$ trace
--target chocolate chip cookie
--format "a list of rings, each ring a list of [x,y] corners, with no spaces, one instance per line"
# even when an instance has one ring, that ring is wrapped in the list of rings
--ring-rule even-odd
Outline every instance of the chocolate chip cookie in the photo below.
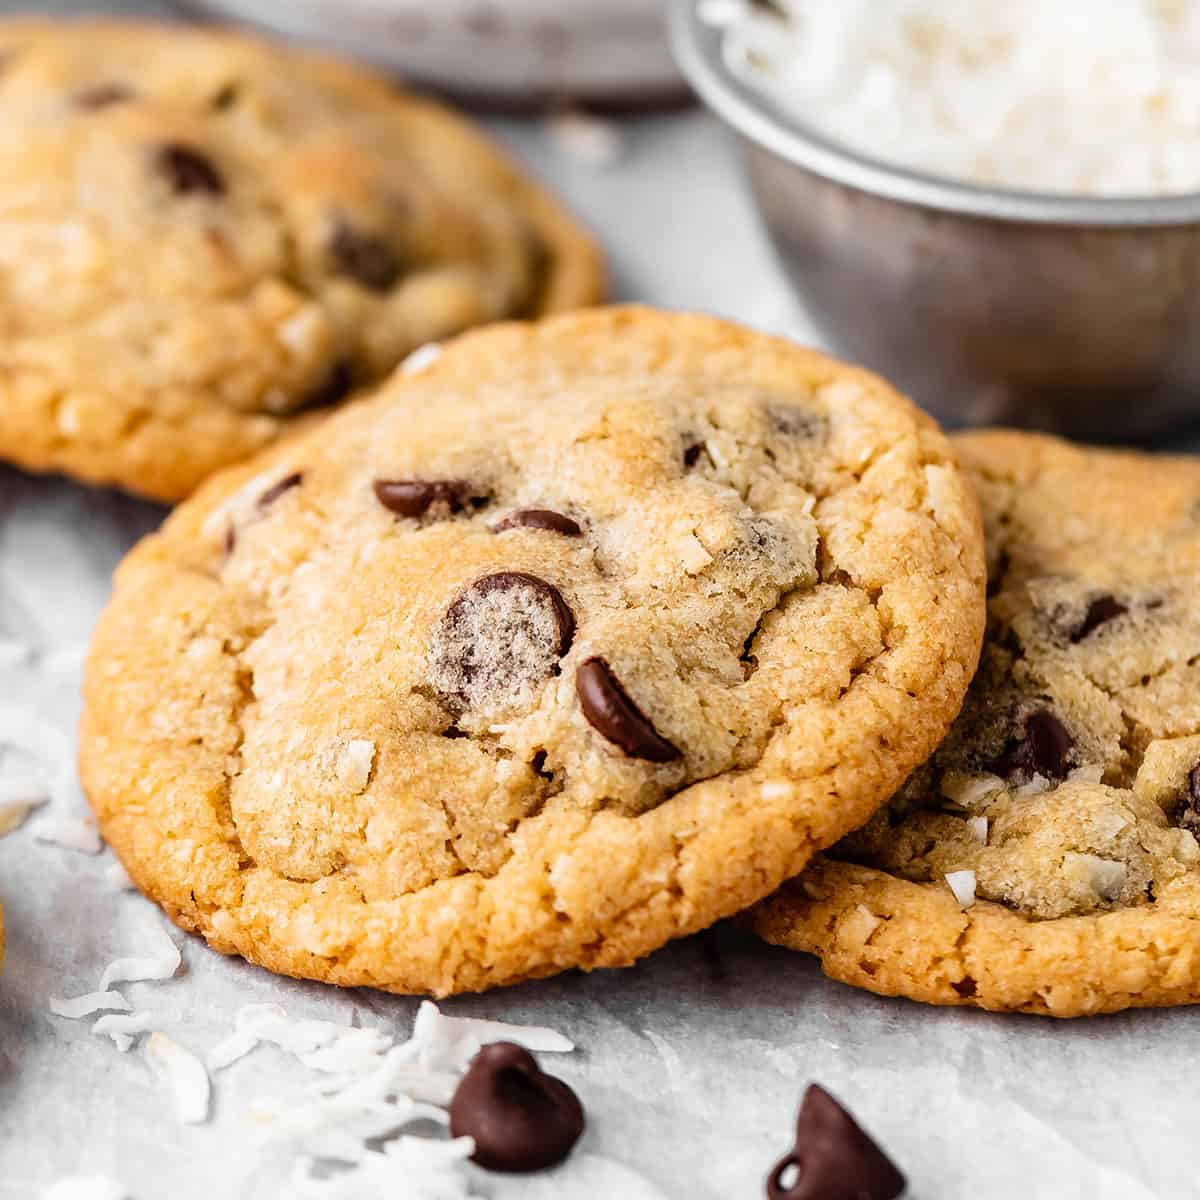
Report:
[[[961,716],[942,747],[883,811],[750,917],[767,940],[818,954],[830,976],[874,991],[932,1002],[1067,1016],[1200,1000],[1200,679],[1200,462],[1076,448],[1049,438],[1018,434],[981,434],[957,438],[957,446],[982,498],[989,556],[989,626],[981,665]]]
[[[599,255],[590,237],[463,120],[358,68],[240,35],[182,27],[20,19],[0,21],[0,455],[29,469],[58,471],[165,500],[180,499],[216,469],[240,460],[384,376],[414,347],[495,319],[544,313],[594,303],[603,293]]]
[[[948,730],[976,665],[984,615],[982,538],[974,501],[937,427],[877,378],[797,347],[713,320],[631,308],[590,312],[470,334],[323,426],[213,480],[125,561],[89,660],[82,738],[82,777],[105,834],[140,887],[215,947],[289,974],[407,992],[476,990],[575,967],[621,966],[762,897],[881,805]]]

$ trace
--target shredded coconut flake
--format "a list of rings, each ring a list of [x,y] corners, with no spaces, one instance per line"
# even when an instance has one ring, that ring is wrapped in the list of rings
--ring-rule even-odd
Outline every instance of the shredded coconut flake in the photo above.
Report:
[[[595,169],[605,169],[616,165],[625,155],[625,139],[619,126],[613,122],[574,110],[566,110],[552,115],[546,119],[545,127],[548,138],[557,151],[566,157]]]
[[[345,746],[339,758],[336,769],[339,782],[353,794],[361,794],[367,787],[375,760],[376,748],[374,742],[367,740],[352,740]]]
[[[165,980],[173,977],[178,970],[182,960],[180,950],[170,938],[164,935],[165,944],[158,954],[139,957],[128,957],[113,961],[105,969],[100,980],[99,991],[107,991],[115,983]]]
[[[944,877],[946,882],[952,891],[961,909],[965,910],[973,906],[976,900],[976,876],[974,870],[962,870],[948,873]]]
[[[574,1044],[555,1031],[547,1028],[512,1025],[501,1022],[471,1018],[458,1018],[445,1015],[431,1001],[424,1001],[419,1008],[413,1031],[413,1041],[418,1045],[418,1062],[432,1069],[459,1072],[464,1070],[483,1045],[499,1041],[513,1042],[533,1052],[567,1053],[574,1050]]]
[[[119,1051],[126,1052],[131,1048],[137,1037],[152,1031],[155,1027],[156,1022],[153,1015],[145,1010],[129,1014],[112,1014],[100,1017],[92,1024],[92,1033],[97,1036],[107,1036],[113,1041]]]
[[[63,1177],[41,1192],[41,1200],[127,1200],[128,1193],[119,1183],[105,1176],[91,1175]]]
[[[164,1034],[155,1032],[147,1040],[145,1051],[147,1058],[156,1071],[166,1079],[172,1091],[177,1119],[184,1124],[201,1124],[208,1120],[211,1087],[208,1074],[199,1058]]]
[[[966,823],[973,839],[982,845],[987,845],[989,834],[989,819],[983,816],[969,818]]]
[[[427,343],[412,351],[402,362],[400,368],[401,373],[405,375],[412,375],[419,374],[439,359],[442,353],[442,347],[437,343]]]
[[[97,829],[91,823],[77,818],[54,816],[46,816],[38,820],[33,827],[32,832],[35,840],[91,855],[99,854],[103,847],[103,843]]]
[[[948,770],[943,775],[939,785],[940,793],[952,802],[969,811],[974,809],[997,792],[1004,790],[1006,785],[1002,779],[994,775],[975,775],[960,771]]]
[[[124,996],[114,991],[101,991],[84,994],[74,998],[60,999],[51,997],[48,1003],[49,1009],[54,1015],[73,1020],[78,1020],[98,1012],[109,1011],[128,1012],[131,1006]]]
[[[0,836],[5,836],[21,827],[30,814],[47,801],[44,799],[32,801],[9,800],[0,803]]]

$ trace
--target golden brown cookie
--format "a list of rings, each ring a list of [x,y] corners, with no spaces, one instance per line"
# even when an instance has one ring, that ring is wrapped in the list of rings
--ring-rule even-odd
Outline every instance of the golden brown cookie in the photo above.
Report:
[[[797,347],[717,321],[630,307],[472,333],[322,427],[212,481],[125,561],[89,659],[82,736],[82,777],[105,834],[140,887],[214,947],[289,974],[408,992],[477,990],[565,969],[623,965],[762,897],[879,806],[946,733],[976,664],[983,623],[983,554],[975,503],[937,427],[877,378]]]
[[[180,499],[216,469],[242,459],[391,371],[414,347],[502,317],[536,315],[591,304],[603,297],[602,267],[595,243],[558,205],[461,118],[356,67],[238,34],[178,26],[16,19],[0,21],[0,454],[33,470],[55,470],[163,500]]]
[[[817,954],[830,976],[878,992],[931,1002],[1067,1016],[1200,1001],[1200,737],[1200,461],[1091,450],[1032,434],[992,433],[958,437],[956,445],[983,501],[990,571],[989,627],[982,662],[962,714],[945,743],[886,809],[747,918],[767,940]]]

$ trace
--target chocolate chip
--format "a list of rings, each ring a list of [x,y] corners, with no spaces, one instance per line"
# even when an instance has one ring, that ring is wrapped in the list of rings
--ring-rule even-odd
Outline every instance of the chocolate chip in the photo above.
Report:
[[[502,571],[476,580],[453,601],[433,635],[429,657],[430,682],[453,706],[469,709],[493,708],[529,701],[531,689],[558,671],[560,659],[568,652],[574,635],[575,618],[561,594],[552,584],[529,574]]]
[[[74,97],[74,105],[81,110],[93,111],[128,102],[133,99],[134,93],[129,87],[116,83],[95,85],[78,93]]]
[[[265,509],[269,507],[284,494],[302,483],[304,477],[302,472],[296,472],[288,475],[264,491],[258,500],[257,505],[259,509]]]
[[[202,194],[217,196],[224,194],[226,188],[224,179],[210,159],[202,153],[182,143],[170,143],[159,147],[157,154],[157,165],[177,195]]]
[[[619,747],[629,756],[657,763],[672,762],[681,756],[677,747],[659,735],[651,723],[627,694],[609,665],[603,658],[593,657],[584,662],[576,672],[576,688],[582,710],[589,723],[605,738]]]
[[[1183,806],[1178,819],[1179,826],[1191,832],[1195,835],[1200,835],[1200,761],[1191,770],[1188,777],[1188,785]]]
[[[683,461],[686,469],[693,469],[699,461],[704,445],[702,442],[693,442],[685,447],[683,455]]]
[[[444,509],[447,514],[461,512],[468,504],[479,508],[486,502],[485,498],[472,494],[472,484],[463,480],[376,480],[373,486],[376,497],[382,505],[398,515],[406,517],[421,517],[434,508]]]
[[[1053,780],[1065,779],[1070,769],[1074,741],[1064,725],[1049,709],[1041,708],[1029,713],[1025,719],[1020,735],[1012,740],[994,765],[996,773],[1007,778],[1037,775]]]
[[[293,414],[310,410],[334,406],[342,401],[352,391],[354,384],[354,373],[352,364],[348,360],[340,359],[335,361],[325,379],[296,405],[288,411]]]
[[[401,262],[395,250],[381,237],[356,230],[343,220],[338,220],[328,246],[336,272],[349,277],[370,290],[382,292],[393,286],[401,275]]]
[[[1114,619],[1128,613],[1129,608],[1111,595],[1105,594],[1092,601],[1081,624],[1070,633],[1071,643],[1079,643],[1101,626]]]
[[[512,513],[493,527],[493,532],[497,533],[516,528],[530,528],[552,532],[571,537],[582,537],[582,529],[576,521],[553,510],[539,509],[521,509]]]
[[[774,1169],[768,1179],[766,1189],[767,1200],[896,1200],[906,1188],[906,1179],[881,1149],[861,1128],[849,1113],[825,1090],[814,1084],[805,1093],[797,1122],[795,1147]]]
[[[800,408],[789,406],[772,406],[769,410],[770,425],[776,432],[792,437],[808,439],[814,439],[823,434],[827,426],[827,419],[823,416]]]
[[[459,1084],[449,1106],[450,1130],[453,1137],[471,1137],[476,1142],[472,1160],[490,1170],[513,1173],[531,1172],[554,1166],[567,1158],[584,1129],[584,1112],[578,1097],[566,1083],[543,1072],[533,1055],[514,1043],[499,1042],[481,1048]]]
[[[228,111],[239,101],[241,88],[237,82],[229,82],[220,88],[214,95],[210,103],[213,110],[218,111]]]

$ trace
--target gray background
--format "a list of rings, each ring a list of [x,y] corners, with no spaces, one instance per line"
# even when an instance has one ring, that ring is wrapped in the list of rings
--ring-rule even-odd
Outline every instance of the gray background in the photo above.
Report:
[[[590,1119],[583,1151],[626,1164],[671,1200],[723,1200],[761,1196],[764,1171],[786,1145],[802,1085],[816,1079],[844,1098],[905,1166],[921,1198],[1140,1200],[1198,1195],[1192,1141],[1197,1121],[1194,1015],[1190,1012],[1140,1013],[1073,1023],[929,1009],[861,994],[825,981],[813,961],[763,947],[728,928],[670,947],[631,971],[559,979],[449,1003],[449,1011],[554,1025],[581,1047],[560,1069],[581,1091]],[[109,854],[94,859],[33,843],[28,828],[0,841],[0,888],[9,927],[9,957],[0,984],[0,1198],[25,1200],[58,1175],[81,1171],[110,1173],[139,1200],[279,1196],[279,1161],[259,1149],[244,1116],[250,1100],[307,1078],[274,1051],[260,1051],[219,1078],[214,1120],[201,1129],[175,1127],[138,1051],[121,1056],[79,1024],[53,1019],[46,997],[91,990],[103,964],[162,935],[159,914],[139,897],[117,894],[102,878]],[[556,151],[535,123],[506,119],[487,123],[596,227],[609,247],[621,296],[727,314],[755,325],[804,337],[809,332],[769,259],[727,143],[709,119],[694,112],[626,121],[626,156],[613,170],[599,172]],[[126,547],[161,519],[161,510],[120,497],[0,468],[0,637],[18,637],[46,653],[80,648],[107,594],[109,574]],[[277,999],[293,1013],[406,1028],[416,1007],[413,1001],[278,980],[185,941],[185,971],[168,985],[129,987],[134,1004],[164,1014],[170,1034],[200,1052],[228,1032],[235,1008],[248,1001]],[[76,714],[76,676],[35,664],[0,669],[0,710],[36,710],[70,734]],[[597,1160],[582,1158],[555,1177],[547,1197],[639,1200],[633,1184],[596,1183]],[[534,1195],[487,1182],[485,1196]]]

